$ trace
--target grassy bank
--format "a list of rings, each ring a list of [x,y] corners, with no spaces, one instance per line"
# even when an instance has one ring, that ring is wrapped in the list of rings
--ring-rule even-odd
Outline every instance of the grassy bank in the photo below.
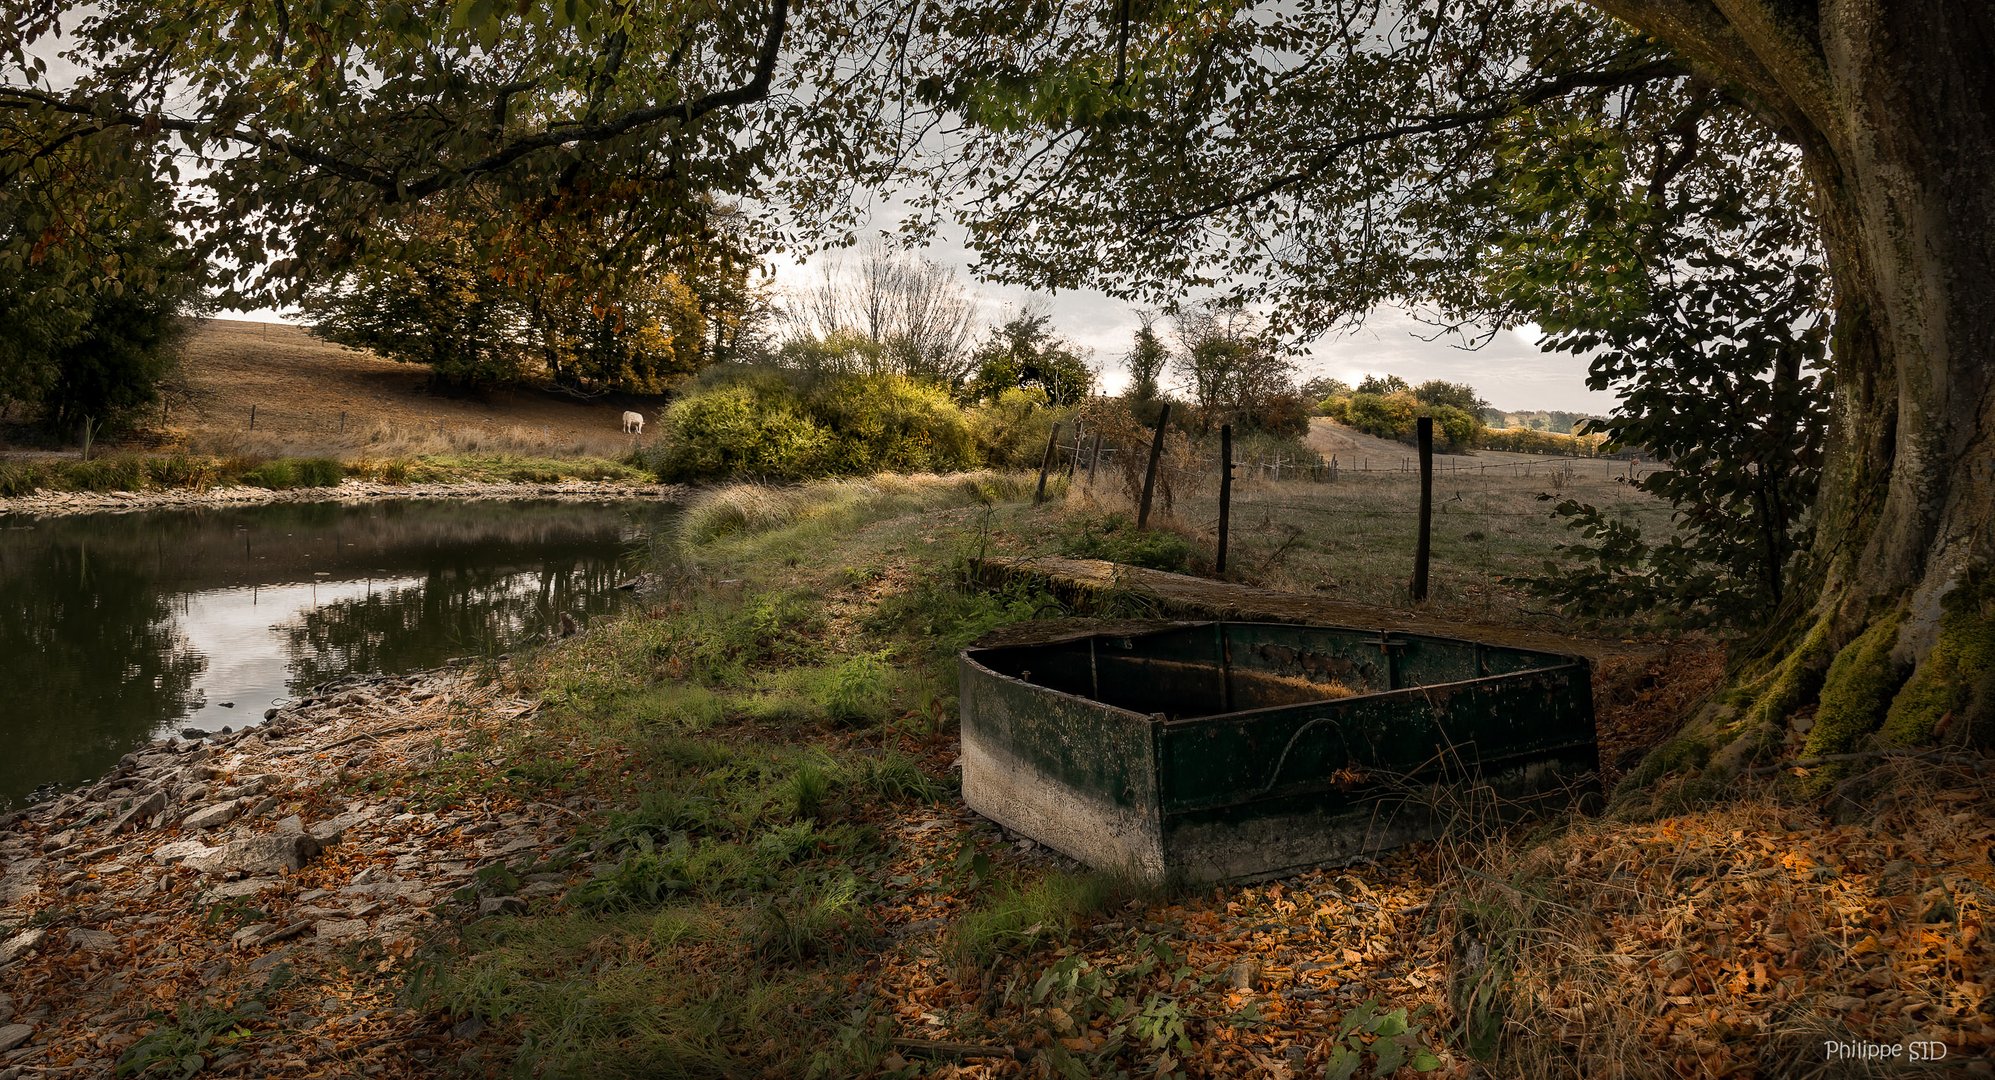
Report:
[[[547,862],[487,867],[494,891],[534,874],[562,874],[569,887],[523,912],[472,920],[425,954],[408,994],[444,1024],[483,1031],[466,1070],[540,1076],[1398,1076],[1404,1070],[1542,1076],[1658,1076],[1792,1071],[1832,1028],[1848,1039],[1952,1038],[1956,1055],[1995,1043],[1977,1002],[1990,948],[1979,935],[1983,897],[1995,897],[1995,872],[1963,853],[1995,830],[1982,784],[1935,770],[1893,780],[1899,795],[1875,820],[1840,825],[1833,807],[1792,802],[1774,784],[1719,793],[1684,785],[1618,803],[1617,816],[1502,832],[1465,804],[1447,843],[1415,846],[1378,863],[1178,896],[1143,892],[1006,837],[960,804],[955,777],[955,650],[1000,624],[1071,614],[1053,597],[1021,586],[993,594],[967,585],[963,561],[972,555],[1141,550],[1161,562],[1195,562],[1206,541],[1189,493],[1162,538],[1132,536],[1105,495],[1071,490],[1034,509],[1021,476],[972,474],[711,491],[693,506],[645,610],[518,662],[516,690],[544,702],[534,719],[480,760],[444,760],[410,797],[467,798],[484,785],[587,801],[570,846]],[[1401,571],[1382,560],[1343,571],[1359,588],[1388,590]],[[1246,571],[1284,580],[1335,560],[1319,564],[1257,556]],[[1270,518],[1280,500],[1361,498],[1354,485],[1338,493],[1266,492]],[[1556,538],[1519,533],[1519,557],[1542,556]],[[1141,596],[1108,599],[1115,615],[1142,614]]]
[[[385,483],[553,482],[568,479],[655,482],[655,474],[624,462],[598,458],[552,458],[511,455],[456,453],[347,460],[325,457],[273,457],[182,455],[153,456],[121,454],[84,461],[26,460],[0,462],[0,498],[45,492],[196,491],[232,486],[284,489],[334,486],[349,477]]]

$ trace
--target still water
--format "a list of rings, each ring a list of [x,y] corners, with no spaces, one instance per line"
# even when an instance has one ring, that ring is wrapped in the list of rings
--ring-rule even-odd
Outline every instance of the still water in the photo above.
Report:
[[[260,723],[265,708],[312,685],[350,672],[405,672],[466,655],[495,653],[549,635],[565,611],[582,624],[613,609],[624,595],[613,587],[631,572],[671,507],[663,503],[411,502],[316,504],[98,515],[48,519],[0,518],[0,775],[0,806],[17,803],[39,785],[77,783],[99,776],[136,745],[190,726],[210,730]]]

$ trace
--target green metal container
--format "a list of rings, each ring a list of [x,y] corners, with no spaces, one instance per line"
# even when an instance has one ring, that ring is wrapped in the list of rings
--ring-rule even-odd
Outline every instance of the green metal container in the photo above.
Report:
[[[1265,877],[1352,859],[1436,835],[1463,815],[1509,815],[1547,801],[1563,802],[1596,784],[1598,764],[1588,663],[1583,659],[1430,636],[1269,623],[1208,622],[1135,633],[1098,633],[1050,642],[970,648],[960,655],[963,789],[968,805],[998,823],[1097,868],[1152,882],[1200,882]]]

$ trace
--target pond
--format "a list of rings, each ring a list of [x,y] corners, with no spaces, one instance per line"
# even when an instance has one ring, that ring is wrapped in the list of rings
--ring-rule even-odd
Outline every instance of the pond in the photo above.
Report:
[[[314,685],[348,673],[401,673],[469,655],[492,655],[554,633],[564,612],[584,626],[625,599],[615,585],[628,577],[674,507],[662,502],[609,503],[396,501],[355,505],[312,504],[88,515],[63,518],[0,518],[0,768],[0,806],[17,805],[36,787],[93,780],[138,744],[191,727],[209,730],[257,724],[272,704]]]

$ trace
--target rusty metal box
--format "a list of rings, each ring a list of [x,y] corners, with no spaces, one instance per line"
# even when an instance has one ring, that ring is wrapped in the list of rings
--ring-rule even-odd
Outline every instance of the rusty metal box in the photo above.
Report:
[[[1132,633],[1095,633],[1047,642],[967,648],[960,657],[963,791],[969,806],[1001,824],[1094,867],[1149,882],[1192,883],[1273,876],[1310,866],[1343,862],[1435,835],[1463,815],[1507,814],[1567,798],[1594,785],[1598,767],[1588,663],[1579,658],[1424,635],[1255,622],[1205,622]]]

